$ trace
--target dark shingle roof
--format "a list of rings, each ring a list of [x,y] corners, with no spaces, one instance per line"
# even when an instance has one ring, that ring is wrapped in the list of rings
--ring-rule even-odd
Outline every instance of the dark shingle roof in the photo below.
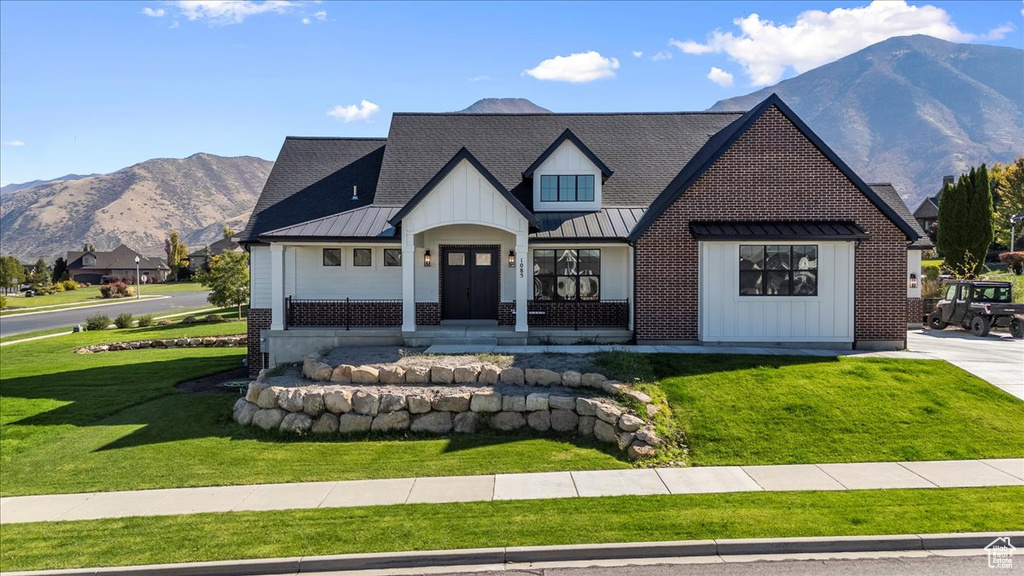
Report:
[[[162,259],[145,257],[124,245],[120,245],[110,252],[96,251],[87,252],[77,251],[67,253],[66,261],[69,269],[101,270],[120,269],[135,269],[135,257],[139,256],[140,260],[139,267],[144,270],[159,269],[170,270]],[[81,260],[85,254],[93,254],[96,259],[94,264],[86,266]]]
[[[870,183],[869,185],[875,192],[891,209],[898,216],[918,234],[918,238],[909,245],[910,248],[919,249],[926,249],[934,247],[934,246],[925,232],[921,227],[915,216],[911,214],[907,206],[891,183]]]
[[[190,257],[194,255],[205,255],[208,251],[210,255],[218,255],[225,251],[234,251],[239,245],[230,238],[222,238],[204,247],[196,250],[189,254]]]
[[[397,230],[388,221],[399,211],[400,207],[367,206],[263,233],[260,237],[273,238],[305,237],[338,239],[345,238],[382,238],[395,239]]]
[[[754,240],[771,241],[794,240],[808,241],[813,240],[858,240],[868,238],[867,233],[853,222],[828,221],[733,221],[731,222],[691,222],[689,226],[691,234],[696,240]]]
[[[934,219],[938,217],[938,197],[930,197],[924,199],[917,209],[914,211],[913,215],[915,218],[926,219]]]
[[[606,206],[648,206],[711,136],[740,116],[736,113],[644,113],[638,114],[393,114],[375,200],[376,205],[404,205],[462,148],[466,147],[527,209],[532,207],[532,186],[521,174],[568,129],[615,172],[604,184],[602,203]]]
[[[247,225],[237,237],[241,242],[256,241],[260,233],[368,205],[372,202],[384,154],[385,140],[377,138],[309,138],[287,137]],[[352,186],[358,186],[359,198],[352,199]]]

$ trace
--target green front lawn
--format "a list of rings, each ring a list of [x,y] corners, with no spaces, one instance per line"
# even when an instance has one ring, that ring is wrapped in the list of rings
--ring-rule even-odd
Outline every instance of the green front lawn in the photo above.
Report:
[[[397,551],[638,541],[996,531],[1020,530],[1024,525],[1024,487],[999,488],[709,494],[416,505],[208,514],[5,525],[0,564],[5,571]]]
[[[227,323],[89,332],[0,347],[0,464],[3,468],[0,495],[14,495],[258,483],[621,468],[632,466],[619,451],[586,440],[534,434],[486,434],[440,438],[403,435],[291,439],[234,424],[229,418],[236,396],[225,394],[188,394],[173,388],[177,382],[238,367],[245,353],[241,348],[142,350],[84,355],[71,354],[72,349],[94,343],[152,338],[242,333],[242,323]],[[672,412],[661,424],[685,437],[691,465],[760,464],[1024,457],[1024,403],[942,361],[719,355],[607,355],[606,369],[626,369],[657,379],[651,392],[666,399]]]
[[[58,292],[53,294],[28,298],[22,297],[7,297],[8,308],[4,310],[4,314],[18,313],[19,309],[47,306],[82,304],[92,304],[104,302],[113,302],[118,300],[101,298],[98,286],[90,286],[71,291]],[[199,292],[207,290],[195,282],[178,282],[174,283],[161,283],[142,285],[141,295],[160,295],[190,292]]]
[[[1022,457],[1024,453],[1024,402],[945,362],[936,360],[914,360],[796,357],[759,357],[728,355],[659,355],[650,357],[651,366],[687,438],[692,464],[697,466]]]

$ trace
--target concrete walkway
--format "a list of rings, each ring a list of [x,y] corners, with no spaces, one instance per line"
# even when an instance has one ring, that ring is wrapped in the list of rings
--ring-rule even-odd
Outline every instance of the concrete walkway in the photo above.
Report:
[[[0,524],[216,512],[353,507],[357,506],[641,495],[773,491],[802,491],[1007,486],[1024,486],[1024,458],[1016,459],[763,466],[742,466],[614,470],[392,479],[151,490],[0,498]]]

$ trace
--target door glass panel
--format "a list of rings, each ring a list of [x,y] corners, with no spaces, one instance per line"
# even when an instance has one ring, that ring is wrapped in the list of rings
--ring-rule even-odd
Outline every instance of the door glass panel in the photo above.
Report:
[[[492,254],[488,252],[482,253],[475,253],[475,264],[478,266],[490,266],[492,262]]]
[[[956,293],[957,287],[956,285],[951,285],[947,288],[947,292],[945,298],[946,300],[951,301],[955,300]]]
[[[449,252],[447,256],[449,266],[465,266],[465,253],[461,252]]]

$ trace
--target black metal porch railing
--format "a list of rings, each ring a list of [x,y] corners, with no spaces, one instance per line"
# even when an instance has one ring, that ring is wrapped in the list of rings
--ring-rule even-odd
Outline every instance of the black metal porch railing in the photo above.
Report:
[[[528,307],[528,325],[538,327],[565,328],[572,327],[576,332],[582,328],[629,328],[629,299],[615,299],[613,300],[587,301],[530,301]]]
[[[353,327],[383,327],[402,326],[402,299],[298,299],[288,296],[286,300],[286,327],[334,327],[349,330]]]

